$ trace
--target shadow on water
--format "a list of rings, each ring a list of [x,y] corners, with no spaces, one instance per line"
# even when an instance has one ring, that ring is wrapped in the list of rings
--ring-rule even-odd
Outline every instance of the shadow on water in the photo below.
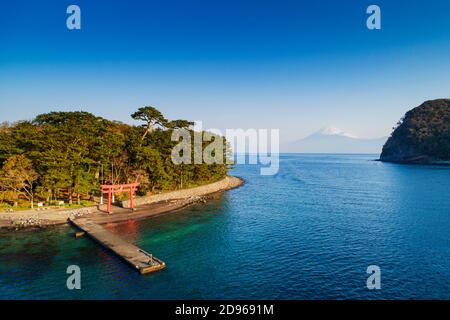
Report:
[[[59,254],[61,249],[60,244],[61,244],[60,229],[58,231],[50,230],[34,230],[10,232],[0,234],[0,267],[2,270],[15,269],[25,269],[37,264],[41,267],[37,271],[45,272],[45,269],[50,267],[54,258]]]

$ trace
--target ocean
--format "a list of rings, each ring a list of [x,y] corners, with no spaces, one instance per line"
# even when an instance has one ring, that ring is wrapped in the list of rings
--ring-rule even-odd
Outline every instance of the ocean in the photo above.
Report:
[[[38,231],[0,232],[0,299],[450,299],[450,167],[441,166],[403,165],[373,161],[378,155],[316,155],[282,154],[280,160],[280,172],[274,176],[261,176],[257,165],[238,165],[230,173],[246,180],[245,186],[227,192],[213,200],[178,211],[145,220],[106,225],[108,229],[119,234],[166,262],[168,269],[151,275],[142,276],[87,237],[75,239],[71,227],[63,226]],[[67,290],[67,268],[72,264],[81,268],[81,290]],[[367,289],[367,267],[375,264],[380,268],[381,290]]]

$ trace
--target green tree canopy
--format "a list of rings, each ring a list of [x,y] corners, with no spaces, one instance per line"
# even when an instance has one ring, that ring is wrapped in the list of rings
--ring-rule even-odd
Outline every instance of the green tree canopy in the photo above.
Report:
[[[101,118],[90,113],[81,111],[71,112],[52,112],[39,115],[31,121],[22,121],[12,124],[6,123],[0,124],[0,168],[2,183],[0,201],[7,201],[15,197],[32,202],[35,197],[49,202],[53,199],[67,199],[71,204],[74,198],[80,203],[81,198],[98,195],[99,184],[110,184],[140,182],[142,186],[139,193],[144,194],[148,191],[171,190],[183,187],[193,186],[218,180],[227,174],[227,164],[189,164],[175,165],[171,158],[172,149],[178,142],[170,140],[174,129],[187,128],[192,136],[204,134],[191,130],[193,123],[187,120],[167,120],[160,111],[151,106],[141,108],[131,115],[133,119],[145,122],[143,126],[134,126]]]
[[[146,130],[145,131],[142,137],[142,140],[152,131],[154,130],[155,126],[159,125],[161,127],[165,127],[168,123],[167,119],[163,116],[161,112],[154,107],[150,106],[146,106],[145,107],[141,107],[138,111],[132,114],[132,118],[136,120],[140,120],[145,122],[144,126]]]

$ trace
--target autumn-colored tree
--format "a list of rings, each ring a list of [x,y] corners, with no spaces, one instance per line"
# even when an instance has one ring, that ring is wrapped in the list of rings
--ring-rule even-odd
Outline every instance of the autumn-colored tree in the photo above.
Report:
[[[38,177],[38,175],[34,169],[31,161],[23,155],[14,155],[7,159],[0,173],[0,188],[5,191],[11,191],[18,195],[23,195],[30,203],[32,209],[34,206],[34,184]]]

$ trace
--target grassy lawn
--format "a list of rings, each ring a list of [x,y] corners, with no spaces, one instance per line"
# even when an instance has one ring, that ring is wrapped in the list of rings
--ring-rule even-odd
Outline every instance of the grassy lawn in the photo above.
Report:
[[[76,204],[68,205],[70,204],[65,204],[61,206],[55,205],[46,206],[39,208],[40,209],[44,208],[53,209],[76,209],[96,205],[96,203],[92,201],[81,201],[80,205]],[[27,205],[20,204],[17,206],[12,206],[8,204],[0,204],[0,212],[3,212],[7,210],[11,210],[11,209],[15,212],[27,211],[32,210],[29,204]],[[39,209],[38,208],[36,203],[33,210]]]

